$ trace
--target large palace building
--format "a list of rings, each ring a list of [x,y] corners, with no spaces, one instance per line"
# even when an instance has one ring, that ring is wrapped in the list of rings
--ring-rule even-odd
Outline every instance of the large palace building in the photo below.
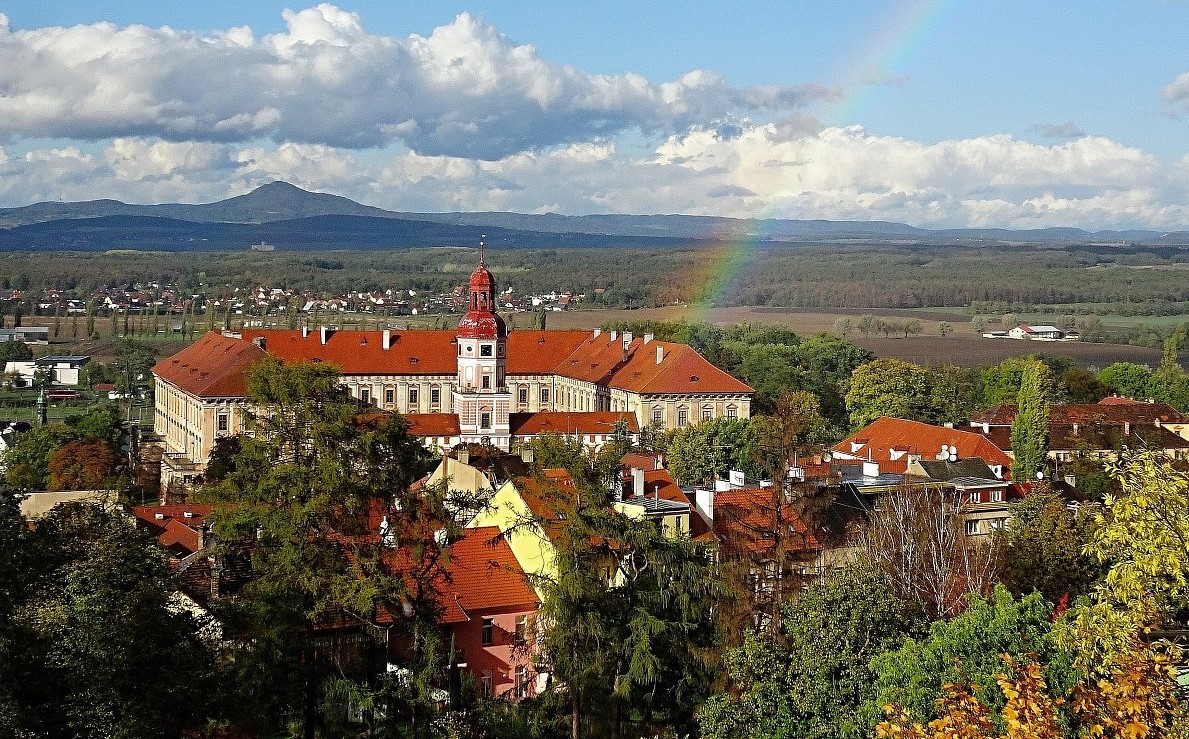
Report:
[[[448,448],[460,443],[486,442],[505,450],[517,439],[548,431],[575,436],[594,449],[623,424],[633,433],[652,422],[670,429],[717,417],[748,418],[753,389],[714,366],[689,346],[613,331],[509,331],[496,311],[496,284],[482,257],[469,282],[467,311],[454,331],[349,331],[330,328],[211,333],[154,367],[156,398],[155,432],[164,440],[163,482],[200,475],[216,438],[242,430],[247,371],[265,352],[288,362],[323,362],[335,365],[351,395],[362,403],[408,415],[413,432],[435,447]]]

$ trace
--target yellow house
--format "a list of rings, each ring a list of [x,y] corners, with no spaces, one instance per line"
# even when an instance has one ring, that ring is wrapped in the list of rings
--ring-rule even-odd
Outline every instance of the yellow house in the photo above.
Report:
[[[546,470],[544,480],[527,477],[514,478],[505,483],[496,491],[487,508],[482,511],[468,524],[466,528],[496,527],[502,532],[520,566],[531,579],[535,591],[543,598],[542,583],[557,577],[556,552],[552,539],[556,534],[556,529],[565,519],[566,514],[555,509],[550,500],[562,495],[576,494],[573,481],[565,470]]]

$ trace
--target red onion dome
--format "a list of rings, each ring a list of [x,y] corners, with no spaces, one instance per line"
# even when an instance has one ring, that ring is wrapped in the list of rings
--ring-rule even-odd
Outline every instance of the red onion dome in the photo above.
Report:
[[[493,312],[485,311],[469,311],[459,320],[457,335],[461,338],[496,339],[505,337],[507,332],[505,323],[502,318]]]
[[[484,292],[495,289],[495,281],[493,275],[486,267],[481,265],[473,271],[469,281],[469,287],[471,292],[480,291]]]

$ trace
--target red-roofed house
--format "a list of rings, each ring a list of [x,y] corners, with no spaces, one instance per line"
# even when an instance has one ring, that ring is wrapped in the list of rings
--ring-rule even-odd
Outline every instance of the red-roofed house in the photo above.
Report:
[[[131,511],[139,526],[153,533],[164,548],[168,550],[174,559],[179,562],[202,550],[205,544],[204,518],[211,510],[211,506],[201,505],[156,505],[131,507]]]
[[[1011,456],[979,433],[888,417],[881,417],[832,447],[835,461],[869,462],[879,466],[877,474],[903,474],[913,459],[930,460],[946,458],[954,460],[975,457],[983,459],[996,474],[1004,478],[1010,477]]]
[[[534,617],[539,605],[539,597],[529,585],[525,573],[501,531],[496,527],[469,528],[448,546],[449,560],[444,573],[434,582],[442,610],[439,622],[453,634],[458,651],[457,658],[474,677],[483,695],[515,700],[534,695],[542,688],[545,675],[538,675],[533,665],[531,643],[534,636]]]

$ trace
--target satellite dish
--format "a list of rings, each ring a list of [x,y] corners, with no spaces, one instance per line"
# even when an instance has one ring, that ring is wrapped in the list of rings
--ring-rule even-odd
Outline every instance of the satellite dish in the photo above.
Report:
[[[950,462],[956,462],[958,457],[955,450],[951,449],[949,453],[949,457],[948,458]]]

